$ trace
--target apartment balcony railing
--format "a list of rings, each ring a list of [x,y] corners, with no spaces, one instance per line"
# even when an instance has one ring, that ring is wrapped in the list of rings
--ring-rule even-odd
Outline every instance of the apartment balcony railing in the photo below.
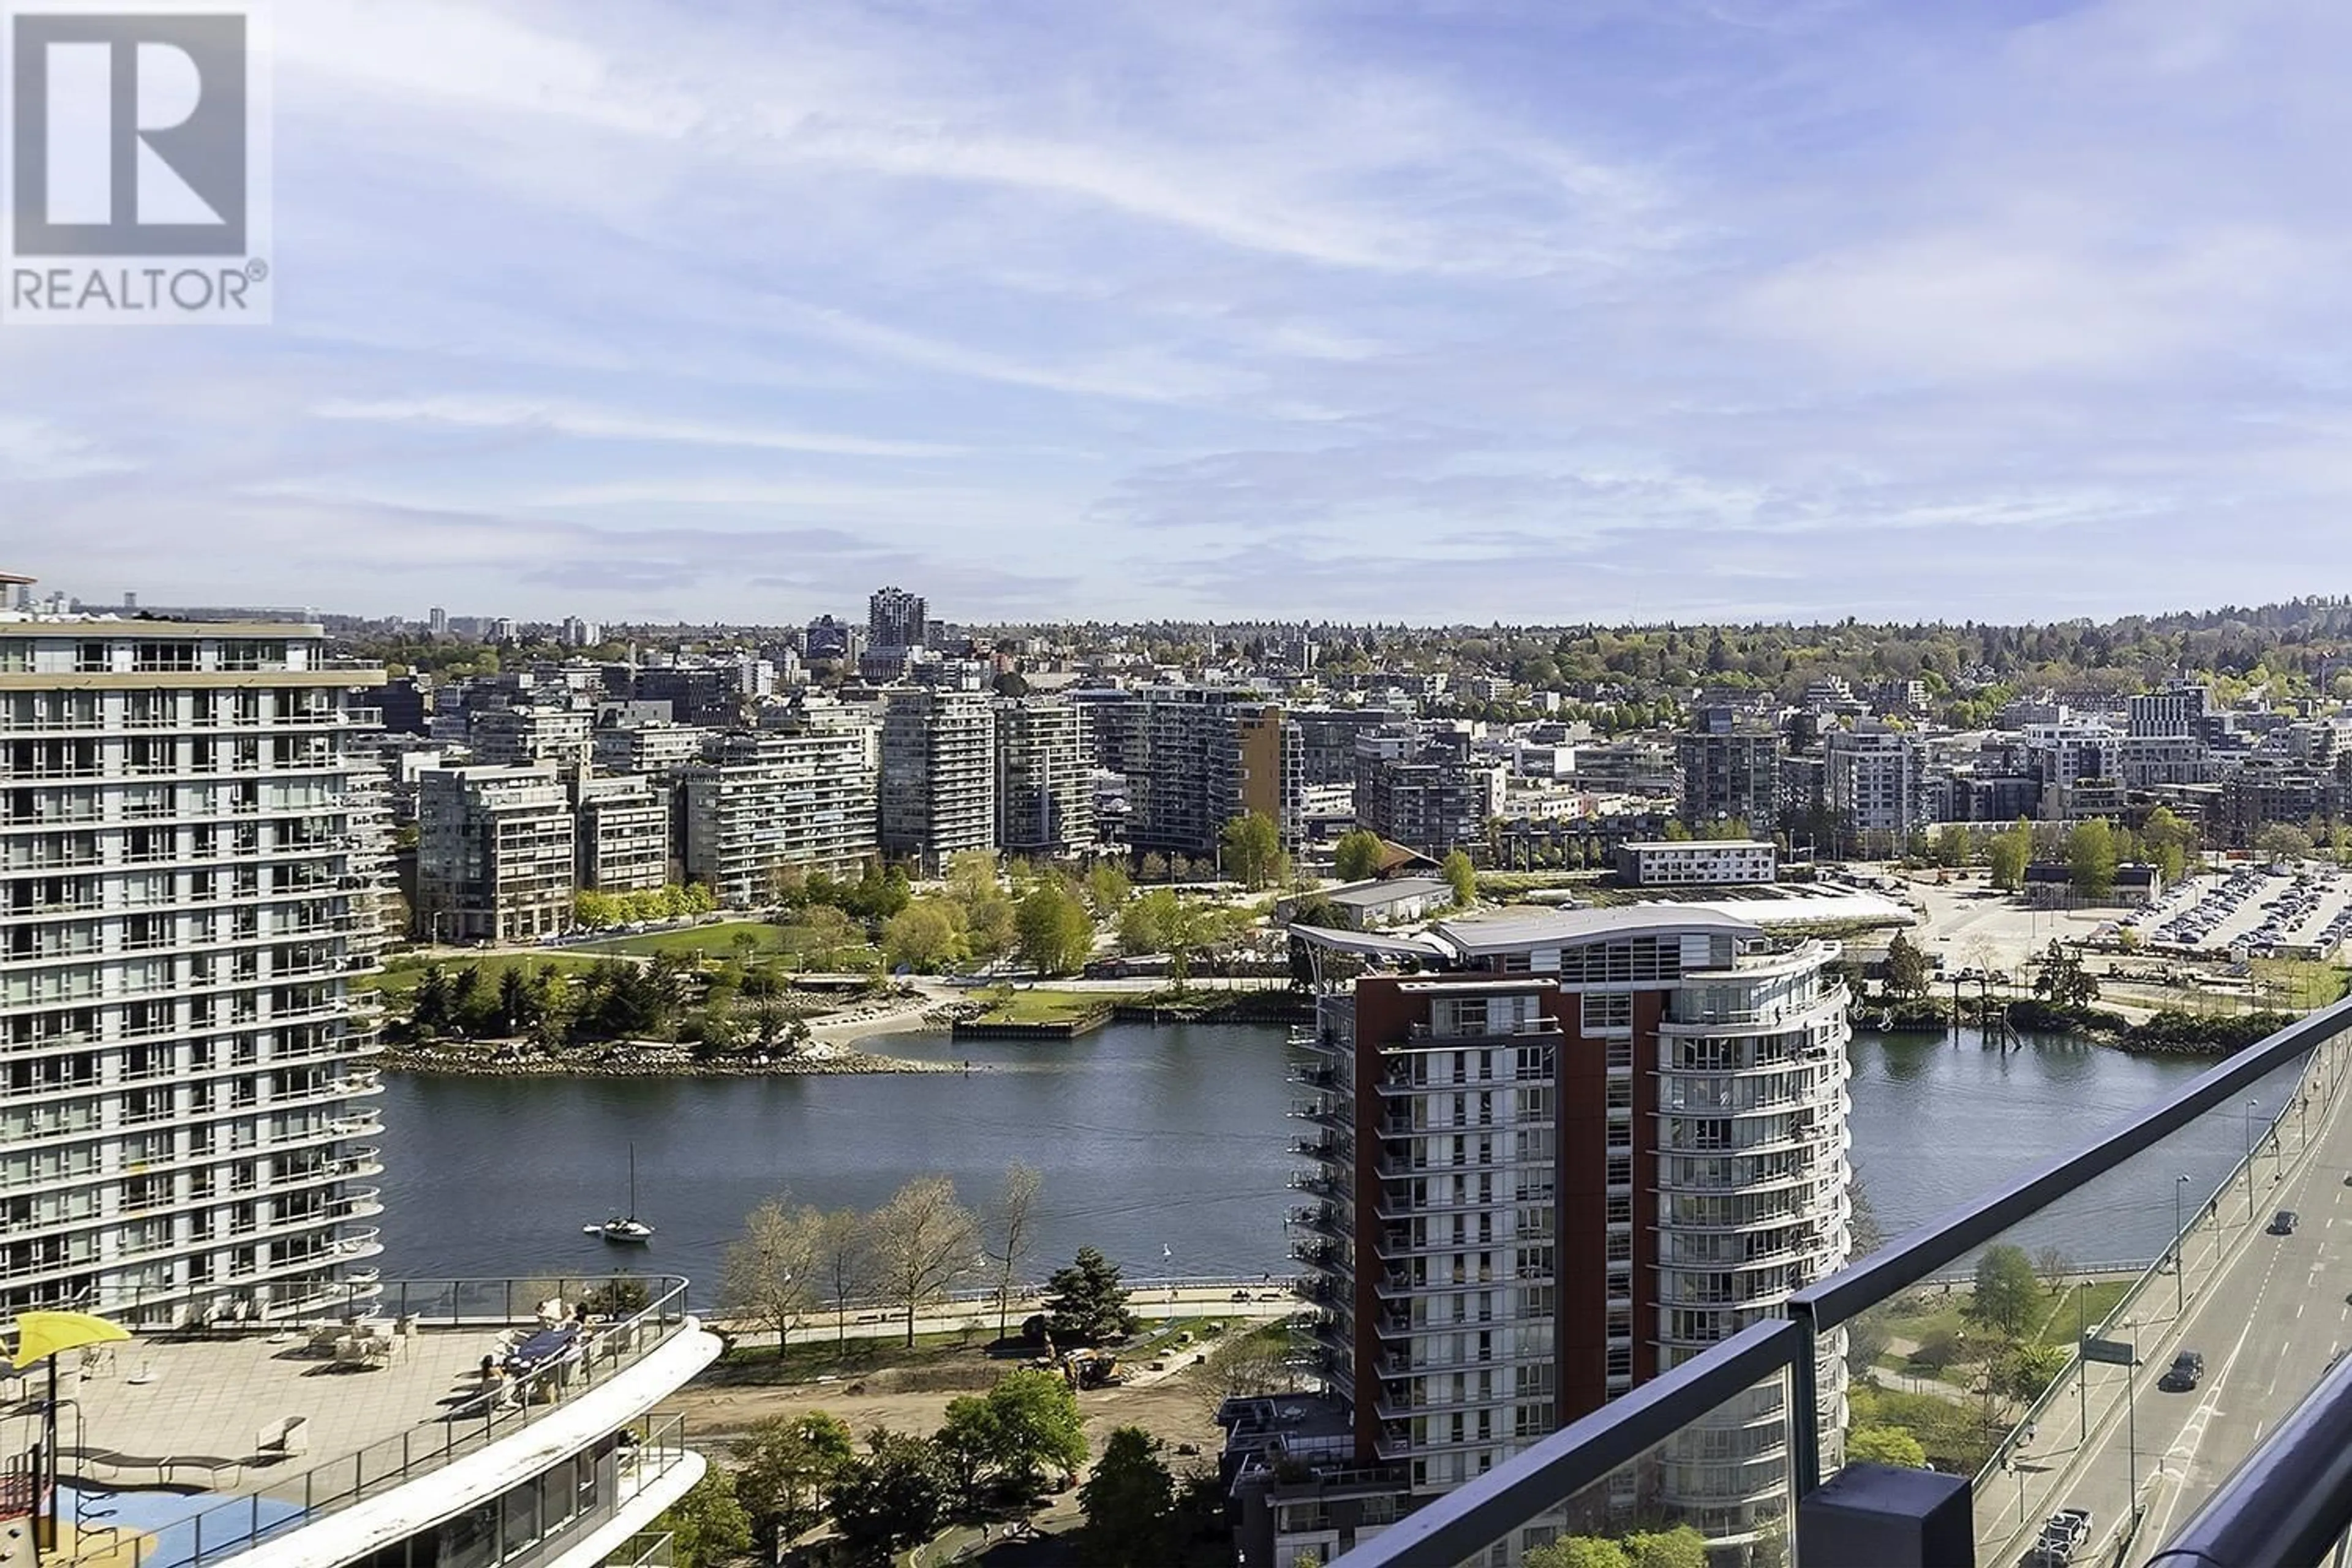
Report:
[[[2304,1119],[2335,1114],[2351,1053],[2352,1000],[2315,1013],[2213,1067],[2184,1088],[2091,1141],[1793,1294],[1763,1320],[1709,1342],[1714,1323],[1696,1323],[1671,1368],[1332,1559],[1329,1568],[1455,1568],[1580,1499],[1605,1498],[1612,1478],[1665,1453],[1695,1429],[1780,1415],[1786,1423],[1789,1487],[1769,1526],[1755,1506],[1699,1510],[1694,1522],[1719,1542],[1750,1543],[1794,1525],[1795,1562],[1806,1562],[1807,1516],[1801,1504],[1820,1486],[1838,1434],[1822,1429],[1821,1376],[1837,1354],[1837,1332],[1864,1313],[1962,1263],[1978,1249],[2213,1111],[2234,1117],[2251,1088],[2302,1062],[2302,1078],[2260,1125],[2247,1108],[2243,1158],[2182,1215],[2178,1231],[2097,1329],[2173,1332],[2176,1292],[2189,1288],[2185,1266],[2170,1289],[2158,1285],[2208,1223],[2216,1228],[2211,1279],[2223,1277],[2219,1228],[2242,1180],[2243,1235],[2257,1228],[2256,1169],[2266,1156],[2284,1164],[2289,1131],[2304,1139],[2296,1160],[2308,1159],[2313,1142]],[[2101,1554],[2173,1568],[2242,1568],[2319,1562],[2352,1531],[2352,1355],[2336,1360],[2313,1394],[2163,1547],[2132,1538],[2142,1521],[2127,1520]],[[2077,1355],[2047,1394],[2022,1413],[1974,1479],[1980,1562],[2016,1562],[2032,1544],[2025,1488],[2063,1483],[2063,1458],[2012,1469],[2010,1463],[2035,1426],[2073,1420],[2080,1398],[2092,1449],[2107,1441],[2098,1403],[2120,1407],[2126,1383],[2101,1381],[2107,1369]],[[1411,1320],[1391,1306],[1374,1319],[1375,1332],[1400,1331]],[[2169,1212],[2174,1185],[2168,1163],[2162,1190],[2148,1200]],[[1403,1458],[1411,1448],[1398,1432],[1379,1446]],[[2147,1356],[2158,1342],[2143,1332],[2139,1352]]]

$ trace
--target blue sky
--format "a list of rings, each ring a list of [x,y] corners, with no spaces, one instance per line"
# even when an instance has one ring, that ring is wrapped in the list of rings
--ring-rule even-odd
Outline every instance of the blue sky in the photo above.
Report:
[[[1845,4],[1832,0],[281,0],[276,10],[276,325],[268,329],[0,331],[0,564],[89,597],[310,604],[341,611],[797,621],[898,581],[954,619],[1267,616],[1536,622],[1806,617],[2059,618],[2346,591],[2352,557],[2345,59],[2352,7],[2334,3]]]

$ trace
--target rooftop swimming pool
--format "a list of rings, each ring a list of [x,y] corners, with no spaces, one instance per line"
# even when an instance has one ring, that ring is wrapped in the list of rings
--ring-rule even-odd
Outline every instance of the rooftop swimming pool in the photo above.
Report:
[[[153,1539],[139,1554],[139,1568],[186,1568],[198,1555],[196,1516],[205,1514],[202,1549],[207,1559],[247,1546],[299,1516],[299,1506],[264,1497],[234,1500],[238,1506],[224,1509],[221,1494],[154,1489],[110,1489],[89,1483],[68,1481],[58,1488],[58,1502],[60,1518],[88,1530],[107,1527],[136,1531]]]

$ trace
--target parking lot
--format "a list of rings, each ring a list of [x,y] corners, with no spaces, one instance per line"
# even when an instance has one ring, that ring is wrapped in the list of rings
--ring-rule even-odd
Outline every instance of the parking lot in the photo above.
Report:
[[[2168,890],[2157,903],[2137,911],[2122,923],[2142,945],[2210,955],[2228,954],[2242,947],[2247,957],[2327,957],[2352,931],[2352,876],[2333,866],[2305,865],[2297,868],[2251,867],[2190,879]]]

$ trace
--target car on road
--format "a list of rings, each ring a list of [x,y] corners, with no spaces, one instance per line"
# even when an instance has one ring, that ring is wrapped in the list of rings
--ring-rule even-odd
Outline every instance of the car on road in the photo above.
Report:
[[[2275,1214],[2268,1227],[2270,1234],[2280,1236],[2288,1236],[2294,1234],[2298,1226],[2298,1215],[2294,1211],[2282,1210]]]
[[[2172,1364],[2159,1380],[2159,1388],[2172,1392],[2185,1392],[2194,1390],[2201,1380],[2205,1366],[2204,1357],[2200,1352],[2183,1350],[2176,1356]]]
[[[2026,1561],[2035,1568],[2060,1568],[2074,1562],[2076,1555],[2089,1541],[2093,1516],[2087,1509],[2071,1508],[2060,1510],[2047,1521],[2041,1535]]]

